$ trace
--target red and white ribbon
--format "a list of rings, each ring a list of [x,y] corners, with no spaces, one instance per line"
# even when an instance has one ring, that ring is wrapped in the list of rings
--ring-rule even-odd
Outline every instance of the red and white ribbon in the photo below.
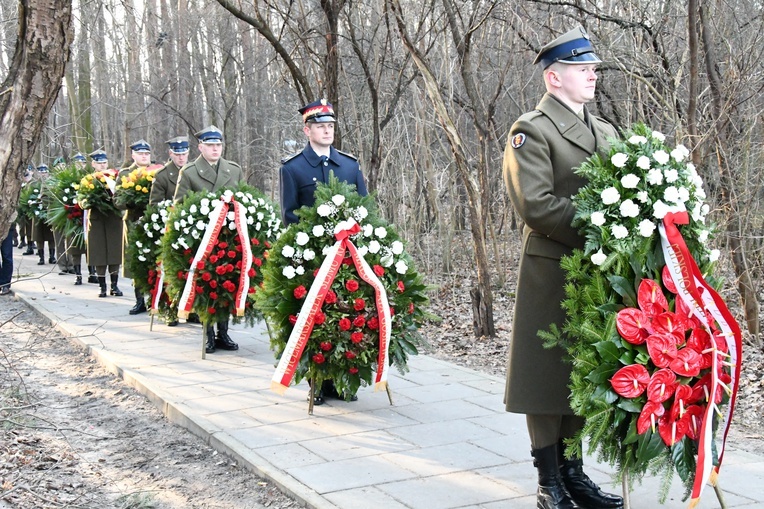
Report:
[[[243,316],[250,278],[247,273],[252,263],[252,253],[248,235],[246,209],[237,202],[230,193],[226,193],[220,197],[219,202],[210,214],[210,219],[200,244],[190,265],[186,279],[185,285],[180,297],[178,314],[179,318],[187,318],[191,312],[196,295],[195,273],[199,262],[207,259],[215,247],[222,228],[227,219],[228,212],[232,207],[238,236],[242,249],[242,266],[235,302],[237,316]]]
[[[152,298],[150,308],[150,314],[157,314],[159,309],[159,305],[164,288],[164,269],[163,264],[160,260],[157,264],[157,273],[153,290],[152,294]]]
[[[375,380],[375,390],[384,389],[387,384],[389,361],[389,352],[388,348],[391,332],[391,316],[386,291],[382,283],[365,260],[357,251],[349,237],[359,232],[361,227],[352,218],[334,228],[337,241],[329,250],[306,297],[284,351],[272,378],[271,389],[280,394],[284,393],[291,383],[303,352],[313,330],[315,317],[322,307],[325,298],[348,251],[360,278],[372,286],[375,291],[375,301],[379,323],[379,352]]]
[[[712,340],[713,351],[711,371],[712,377],[708,403],[703,416],[699,438],[696,472],[689,507],[693,508],[698,504],[707,481],[714,485],[723,460],[724,450],[738,391],[742,354],[742,342],[740,328],[720,296],[704,279],[681,234],[676,225],[689,224],[688,212],[668,213],[659,228],[665,261],[676,287],[678,295],[708,332]],[[715,396],[720,388],[730,391],[730,398],[720,427],[723,431],[722,441],[718,448],[718,462],[713,465],[713,420],[715,412],[719,411],[715,403]],[[728,344],[730,361],[725,360],[726,354],[717,349],[716,339],[712,330],[714,320]],[[723,362],[729,368],[732,381],[729,388],[719,380],[720,367]]]

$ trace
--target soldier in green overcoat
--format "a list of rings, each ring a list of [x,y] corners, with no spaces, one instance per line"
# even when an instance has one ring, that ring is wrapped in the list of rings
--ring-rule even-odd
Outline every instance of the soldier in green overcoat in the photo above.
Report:
[[[123,295],[117,285],[120,265],[122,260],[122,250],[123,222],[120,214],[116,209],[112,212],[106,212],[91,208],[87,208],[87,226],[86,239],[87,261],[88,265],[94,267],[96,276],[100,289],[99,297],[107,297],[107,288],[106,275],[108,271],[111,282],[111,295],[118,296]],[[108,172],[108,158],[106,152],[100,149],[89,154],[94,172]],[[116,178],[117,170],[112,170],[112,177]]]
[[[223,146],[223,132],[213,124],[194,134],[198,142],[199,156],[192,162],[183,167],[180,172],[174,198],[176,202],[181,201],[189,193],[201,191],[215,191],[227,187],[232,187],[244,179],[242,168],[236,163],[222,158]],[[234,342],[228,334],[229,321],[217,323],[218,330],[216,335],[212,325],[207,325],[206,334],[207,339],[205,349],[207,353],[213,353],[218,348],[226,350],[238,350],[238,344]]]
[[[599,60],[584,29],[579,27],[559,37],[542,48],[534,63],[541,64],[547,92],[533,111],[522,115],[512,126],[504,156],[504,179],[514,208],[525,223],[511,342],[510,341],[505,397],[506,411],[526,414],[534,461],[538,471],[537,507],[543,509],[570,509],[578,507],[623,508],[623,498],[603,493],[583,472],[581,458],[563,458],[564,440],[572,438],[584,425],[583,419],[574,415],[569,402],[569,380],[571,366],[564,361],[565,352],[561,347],[546,349],[537,332],[548,330],[553,323],[561,329],[566,319],[561,303],[564,298],[565,273],[560,266],[561,257],[584,245],[584,239],[572,225],[574,207],[571,198],[586,182],[572,170],[594,153],[607,151],[610,139],[618,135],[613,125],[590,113],[585,104],[594,98]]]
[[[123,177],[127,177],[135,169],[148,167],[151,163],[151,145],[142,139],[130,145],[133,163],[128,167],[120,170],[117,178],[118,187]],[[138,220],[142,217],[144,210],[140,210],[121,205],[117,199],[116,203],[118,207],[124,209],[123,220],[124,224],[122,242],[122,266],[123,276],[127,278],[133,278],[126,263],[127,240],[130,232]],[[129,315],[134,315],[148,311],[143,294],[136,288],[134,291],[136,301],[134,305],[129,311]]]
[[[152,185],[149,200],[149,205],[155,205],[165,200],[171,200],[174,198],[179,172],[188,162],[189,150],[189,140],[187,136],[178,136],[166,142],[170,150],[168,150],[170,159],[155,175],[155,179]]]

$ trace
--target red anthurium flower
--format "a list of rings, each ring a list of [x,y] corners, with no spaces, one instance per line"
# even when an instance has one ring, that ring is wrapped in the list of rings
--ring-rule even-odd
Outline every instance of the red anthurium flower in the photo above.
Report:
[[[675,343],[678,347],[685,343],[685,330],[684,321],[680,319],[673,312],[664,312],[654,317],[652,321],[652,325],[655,333],[665,335],[673,335],[675,339]]]
[[[616,372],[610,380],[612,386],[615,392],[620,395],[627,398],[635,398],[641,395],[647,387],[650,380],[650,376],[645,366],[638,364],[634,364],[622,368]]]
[[[353,280],[348,280],[345,285],[347,290],[351,292],[353,292],[357,291],[359,287],[359,283],[357,281]]]
[[[714,353],[711,350],[711,337],[703,328],[694,328],[692,331],[687,343],[686,347],[695,350],[701,357],[700,363],[699,365],[701,370],[709,368],[712,366],[712,361]]]
[[[331,350],[332,346],[331,342],[327,342],[322,342],[319,344],[319,348],[324,351],[326,351]]]
[[[313,362],[317,364],[321,364],[325,362],[325,358],[323,354],[319,353],[315,353],[312,357]]]
[[[670,398],[674,393],[678,384],[677,384],[675,374],[669,369],[660,369],[653,374],[647,388],[647,396],[649,401],[653,402],[662,403]]]
[[[300,285],[293,290],[293,294],[296,299],[300,299],[304,298],[307,293],[307,289],[302,285]]]
[[[686,330],[689,330],[700,326],[698,320],[693,316],[691,311],[683,299],[677,297],[675,301],[675,313],[678,319],[682,321]]]
[[[637,422],[637,428],[638,434],[644,434],[651,426],[654,429],[658,419],[664,414],[665,410],[662,404],[653,401],[649,401],[644,405]]]
[[[346,331],[350,329],[352,324],[351,325],[351,321],[347,318],[342,318],[341,320],[340,318],[338,325],[340,330],[342,331]]]
[[[669,270],[667,265],[664,265],[661,276],[662,282],[668,291],[674,294],[678,294],[677,289]]]
[[[667,415],[663,415],[658,422],[658,432],[665,444],[670,447],[680,440],[685,436],[687,429],[687,422],[682,420],[677,421],[672,419]]]
[[[634,344],[640,344],[644,343],[646,339],[652,332],[652,328],[650,324],[650,320],[647,314],[641,310],[636,308],[627,308],[618,312],[616,319],[616,324],[619,334],[628,342]]]
[[[654,316],[664,311],[668,310],[668,302],[659,284],[650,279],[643,279],[639,286],[637,296],[639,308],[650,316]]]
[[[728,353],[729,349],[727,341],[725,337],[720,333],[714,333],[713,338],[715,343],[718,350],[724,353]]]
[[[692,389],[689,385],[679,384],[676,388],[674,395],[674,400],[672,406],[670,415],[672,420],[676,420],[682,417],[690,405],[689,399],[692,397]]]
[[[678,351],[677,355],[670,363],[669,367],[678,375],[686,377],[696,377],[700,372],[700,365],[702,360],[702,356],[692,349],[687,347]]]
[[[705,406],[695,405],[690,405],[682,417],[682,421],[685,423],[686,435],[695,441],[699,438],[703,414],[705,410]]]
[[[358,298],[354,300],[354,308],[356,311],[360,311],[364,309],[366,304],[364,299]]]
[[[674,335],[658,334],[653,334],[647,338],[647,348],[651,359],[656,366],[660,368],[664,368],[668,367],[670,363],[677,355],[677,349]]]

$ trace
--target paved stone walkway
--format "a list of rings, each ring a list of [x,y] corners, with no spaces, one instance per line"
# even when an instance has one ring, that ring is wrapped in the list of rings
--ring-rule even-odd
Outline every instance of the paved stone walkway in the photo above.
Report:
[[[535,470],[531,463],[524,417],[503,411],[503,380],[426,356],[414,357],[405,376],[392,369],[390,381],[394,405],[390,405],[386,394],[362,387],[357,403],[330,400],[308,415],[307,384],[295,385],[281,397],[270,390],[274,359],[263,324],[252,329],[232,325],[231,334],[241,347],[236,353],[219,351],[201,360],[202,327],[183,323],[173,329],[156,320],[151,330],[148,315],[128,316],[134,295],[128,279],[119,279],[125,297],[98,298],[98,285],[73,286],[74,276],[59,276],[57,265],[36,266],[37,256],[20,256],[21,250],[15,248],[15,296],[32,306],[107,367],[155,403],[170,420],[204,438],[212,447],[233,457],[312,508],[449,509],[535,508]],[[728,507],[764,507],[764,459],[729,445],[720,479]],[[647,478],[631,492],[631,509],[652,509],[658,506],[659,479]],[[612,484],[610,468],[587,458],[587,473],[608,490],[619,493],[621,484]],[[685,507],[680,482],[674,481],[665,507]],[[721,507],[711,487],[707,487],[699,509]]]

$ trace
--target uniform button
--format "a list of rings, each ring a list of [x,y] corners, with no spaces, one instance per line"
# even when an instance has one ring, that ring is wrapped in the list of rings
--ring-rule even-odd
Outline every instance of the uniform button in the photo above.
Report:
[[[326,161],[324,161],[324,166],[328,166],[328,162]]]
[[[312,177],[314,178],[312,179],[314,182],[318,180],[317,179],[316,177]]]

